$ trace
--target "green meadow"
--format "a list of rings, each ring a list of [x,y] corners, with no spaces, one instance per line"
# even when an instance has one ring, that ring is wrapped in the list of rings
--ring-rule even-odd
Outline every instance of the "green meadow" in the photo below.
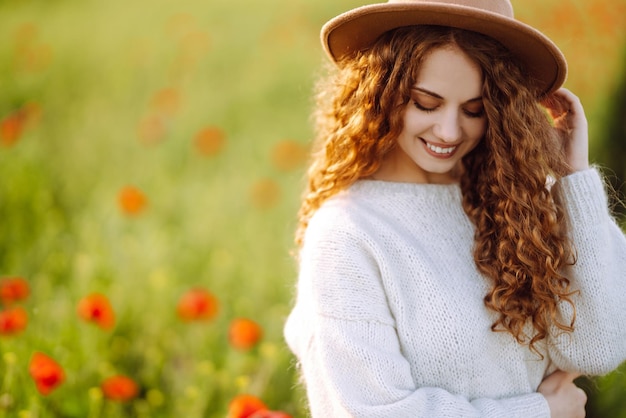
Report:
[[[27,312],[27,324],[18,332],[0,337],[0,418],[96,417],[226,417],[230,400],[245,392],[260,397],[270,409],[305,418],[304,392],[299,386],[294,360],[283,341],[282,327],[291,304],[296,276],[293,235],[312,132],[310,118],[312,85],[325,60],[319,42],[319,29],[328,18],[362,3],[357,1],[253,0],[210,1],[188,0],[80,0],[1,0],[0,9],[0,277],[23,277],[30,286],[29,296],[18,303]],[[622,59],[626,37],[626,2],[516,0],[517,16],[540,27],[561,45],[571,64],[567,86],[582,96],[590,119],[593,157],[602,165],[607,146],[604,127],[608,122],[613,92],[626,74]],[[606,378],[584,381],[596,410],[623,418],[624,378],[616,372]],[[181,295],[197,286],[206,289],[218,300],[217,314],[208,320],[184,321],[176,312]],[[28,370],[34,352],[45,353],[57,361],[65,373],[64,381],[46,396],[38,391]],[[78,301],[93,292],[108,296],[115,314],[115,326],[105,330],[77,314]],[[262,338],[250,349],[235,348],[229,339],[229,324],[236,318],[252,318],[262,329]],[[108,399],[99,385],[104,378],[119,374],[133,378],[140,390],[134,398],[122,403]],[[138,193],[138,202],[121,194],[130,187]]]

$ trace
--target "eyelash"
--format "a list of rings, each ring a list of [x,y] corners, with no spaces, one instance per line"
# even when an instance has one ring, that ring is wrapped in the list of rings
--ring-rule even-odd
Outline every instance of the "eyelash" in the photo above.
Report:
[[[416,101],[413,101],[414,104],[416,108],[424,112],[429,113],[433,112],[438,108],[436,107],[432,108],[428,108],[423,106]],[[484,111],[476,112],[470,112],[466,110],[463,110],[463,111],[467,117],[474,118],[479,118],[483,116],[484,115]]]
[[[423,106],[416,101],[413,101],[414,104],[416,108],[420,110],[428,113],[432,112],[436,110],[436,107],[432,108],[428,108]]]

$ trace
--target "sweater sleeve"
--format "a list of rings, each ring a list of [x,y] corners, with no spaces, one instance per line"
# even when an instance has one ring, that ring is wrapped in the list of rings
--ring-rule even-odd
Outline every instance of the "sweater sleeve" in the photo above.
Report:
[[[297,302],[286,324],[285,335],[287,342],[298,358],[305,383],[311,412],[313,418],[334,417],[385,418],[390,417],[469,418],[474,417],[549,418],[550,412],[544,397],[535,392],[505,399],[479,399],[471,400],[437,387],[417,387],[411,373],[410,366],[401,349],[394,321],[381,280],[379,267],[369,241],[355,229],[346,233],[346,223],[328,225],[317,222],[310,225],[301,255]]]
[[[595,168],[569,175],[554,186],[565,206],[571,238],[576,251],[576,262],[565,274],[571,281],[572,289],[580,291],[573,298],[575,309],[574,332],[564,333],[555,329],[551,333],[549,352],[551,359],[558,368],[593,375],[605,374],[617,368],[626,358],[626,240],[623,233],[610,214],[601,176]],[[561,318],[568,323],[574,312],[569,304],[563,303],[561,307]]]

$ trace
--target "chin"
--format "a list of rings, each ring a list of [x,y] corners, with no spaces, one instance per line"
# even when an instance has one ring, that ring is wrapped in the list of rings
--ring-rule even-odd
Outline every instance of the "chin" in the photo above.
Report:
[[[444,167],[438,166],[430,166],[425,165],[421,166],[422,170],[427,173],[441,175],[451,174],[453,171],[455,166],[453,165]]]

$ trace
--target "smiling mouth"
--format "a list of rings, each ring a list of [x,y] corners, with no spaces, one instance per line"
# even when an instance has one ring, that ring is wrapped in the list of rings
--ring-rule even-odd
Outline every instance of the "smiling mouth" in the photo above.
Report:
[[[424,141],[425,144],[428,149],[429,150],[434,153],[440,155],[449,155],[453,153],[456,150],[457,146],[447,147],[441,147],[433,145],[426,141]]]

